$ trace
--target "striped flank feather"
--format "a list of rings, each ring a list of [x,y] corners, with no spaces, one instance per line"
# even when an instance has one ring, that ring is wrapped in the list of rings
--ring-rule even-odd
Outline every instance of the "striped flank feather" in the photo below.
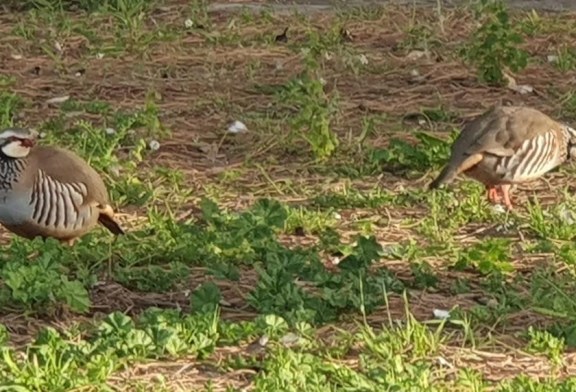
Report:
[[[84,184],[78,183],[70,183],[64,184],[55,180],[48,176],[41,170],[39,170],[33,188],[31,200],[32,214],[31,218],[37,224],[54,229],[77,229],[83,226],[90,218],[92,211],[87,205],[80,209],[87,194],[87,190]]]
[[[507,181],[518,182],[528,181],[537,178],[546,173],[555,167],[565,159],[565,153],[566,149],[559,148],[562,143],[559,143],[556,132],[546,132],[534,138],[524,141],[516,153],[510,156],[500,158],[495,171],[503,174],[503,179]]]

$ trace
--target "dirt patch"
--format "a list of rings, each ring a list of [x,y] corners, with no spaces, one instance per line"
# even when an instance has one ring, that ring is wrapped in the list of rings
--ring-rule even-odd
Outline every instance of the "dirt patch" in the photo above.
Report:
[[[437,7],[439,2],[436,0],[356,0],[343,2],[341,1],[317,0],[296,0],[292,1],[274,0],[266,1],[218,1],[210,4],[210,9],[217,10],[235,11],[242,8],[247,9],[260,10],[264,9],[282,12],[286,11],[295,10],[302,12],[312,12],[329,11],[336,8],[355,7],[396,5],[411,6]],[[509,0],[505,2],[510,8],[529,10],[536,10],[560,12],[572,11],[576,10],[576,3],[570,0]],[[441,8],[447,8],[463,6],[469,4],[469,0],[440,0]]]

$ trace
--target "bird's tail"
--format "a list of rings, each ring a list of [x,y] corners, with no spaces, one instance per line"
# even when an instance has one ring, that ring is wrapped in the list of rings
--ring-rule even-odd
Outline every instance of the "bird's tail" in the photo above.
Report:
[[[105,214],[100,214],[98,219],[99,223],[103,225],[105,227],[111,232],[116,235],[121,235],[125,234],[125,232],[115,220],[109,216]]]
[[[443,184],[451,182],[458,174],[458,171],[452,165],[448,164],[442,170],[438,176],[429,184],[428,188],[429,190],[436,189]]]
[[[97,207],[100,211],[98,219],[98,222],[105,227],[111,232],[116,235],[121,235],[125,234],[124,230],[120,226],[114,219],[114,212],[111,206],[107,204],[106,205],[98,204]]]
[[[468,170],[479,163],[483,158],[483,154],[475,154],[467,157],[464,161],[457,164],[451,162],[446,165],[442,170],[435,180],[430,183],[428,189],[436,189],[441,185],[453,181],[459,174]]]

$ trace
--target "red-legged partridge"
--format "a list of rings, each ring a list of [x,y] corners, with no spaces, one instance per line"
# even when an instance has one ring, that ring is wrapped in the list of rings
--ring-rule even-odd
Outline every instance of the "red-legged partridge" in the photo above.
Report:
[[[484,184],[487,190],[489,200],[494,203],[502,201],[508,209],[513,209],[509,193],[511,185],[534,180],[560,165],[570,156],[574,156],[576,152],[576,130],[554,120],[536,109],[525,107],[495,105],[464,127],[452,146],[450,159],[436,179],[428,186],[431,190],[443,184],[451,182],[461,173]]]
[[[44,238],[52,237],[71,245],[80,237],[95,227],[98,222],[116,235],[125,234],[114,218],[114,212],[110,205],[106,188],[99,174],[82,159],[71,151],[57,147],[36,145],[37,132],[18,128],[9,128],[0,132],[0,223],[10,231],[25,238],[32,239],[37,236]]]

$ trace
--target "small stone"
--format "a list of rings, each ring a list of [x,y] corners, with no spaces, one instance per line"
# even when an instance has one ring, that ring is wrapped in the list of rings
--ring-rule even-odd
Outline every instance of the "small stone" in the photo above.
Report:
[[[436,317],[438,319],[446,319],[450,317],[450,315],[449,311],[438,309],[434,309],[433,311],[434,317]]]
[[[528,94],[533,92],[533,87],[529,85],[518,85],[511,87],[511,89],[523,95]]]
[[[157,151],[160,147],[160,143],[156,140],[151,140],[149,143],[149,148],[153,151]]]
[[[47,105],[48,104],[60,104],[65,102],[69,100],[71,96],[67,95],[65,96],[56,97],[46,100]]]
[[[498,213],[505,213],[506,211],[503,205],[499,204],[495,204],[491,206],[493,207],[492,208],[493,212]]]
[[[109,173],[116,177],[119,177],[121,173],[121,166],[117,165],[112,165],[112,166],[108,168]]]
[[[245,124],[240,121],[236,120],[228,127],[228,132],[236,134],[238,133],[245,132],[248,130]]]
[[[419,59],[423,57],[427,54],[425,51],[418,50],[414,50],[410,52],[406,57],[407,60],[414,61]]]
[[[295,345],[300,339],[300,338],[297,334],[293,333],[290,332],[283,336],[279,341],[282,344],[288,347],[291,346]]]
[[[437,357],[438,363],[439,365],[444,367],[453,368],[454,366],[443,357],[439,356]]]
[[[571,225],[575,223],[576,221],[576,217],[573,211],[570,210],[563,206],[559,213],[560,219],[566,224]]]

